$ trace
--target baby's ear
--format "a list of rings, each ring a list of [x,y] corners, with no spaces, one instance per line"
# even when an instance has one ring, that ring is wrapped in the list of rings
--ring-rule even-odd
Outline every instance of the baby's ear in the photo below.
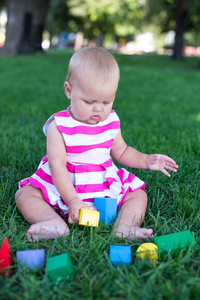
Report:
[[[65,93],[68,99],[71,99],[71,84],[70,86],[69,82],[66,81],[64,85],[65,89]]]

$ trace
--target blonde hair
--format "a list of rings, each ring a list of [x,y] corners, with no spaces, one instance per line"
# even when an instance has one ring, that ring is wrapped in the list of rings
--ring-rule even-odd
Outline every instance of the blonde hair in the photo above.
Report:
[[[92,47],[86,47],[88,48],[83,48],[74,53],[70,60],[69,64],[68,73],[66,80],[71,84],[74,79],[76,80],[82,76],[90,76],[94,80],[107,80],[112,79],[113,76],[117,76],[117,80],[119,80],[119,68],[117,63],[113,56],[109,52],[102,48]]]

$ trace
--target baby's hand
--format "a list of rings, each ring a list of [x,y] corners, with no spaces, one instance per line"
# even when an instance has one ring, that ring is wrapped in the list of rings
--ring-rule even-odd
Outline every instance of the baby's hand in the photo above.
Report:
[[[166,169],[170,170],[174,172],[178,172],[177,171],[178,166],[174,160],[169,157],[165,155],[157,154],[150,154],[152,155],[147,155],[146,160],[147,167],[148,169],[161,171],[161,172],[169,177],[171,176],[166,170]]]
[[[89,205],[86,204],[81,200],[77,197],[75,198],[73,198],[68,204],[68,209],[69,213],[68,220],[69,223],[78,223],[79,221],[79,216],[80,210],[81,208],[92,209]]]

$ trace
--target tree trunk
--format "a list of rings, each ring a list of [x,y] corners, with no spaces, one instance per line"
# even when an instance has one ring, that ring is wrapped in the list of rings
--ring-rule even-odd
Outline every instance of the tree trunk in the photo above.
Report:
[[[23,21],[23,8],[24,0],[13,1],[9,0],[7,2],[7,7],[8,19],[6,27],[6,39],[5,44],[1,49],[1,53],[4,54],[13,55],[17,54],[19,45],[19,42],[23,34],[22,32],[23,30],[23,25],[22,27]]]
[[[50,0],[34,0],[32,1],[33,9],[33,15],[34,15],[32,27],[32,35],[34,51],[42,51],[42,45],[41,47],[42,41],[42,36],[44,29],[45,24],[45,20],[49,4]]]
[[[187,16],[188,10],[189,0],[178,0],[178,2],[176,12],[176,31],[174,49],[173,49],[174,51],[172,57],[172,59],[179,60],[183,59],[182,48],[183,50],[183,37],[186,27]]]
[[[17,0],[7,0],[7,5],[8,19],[6,29],[6,36],[5,45],[1,48],[0,54],[5,55],[13,55],[31,53],[42,49],[41,45],[42,41],[42,35],[44,27],[46,14],[50,0]]]
[[[16,52],[16,54],[20,54],[29,53],[33,52],[33,49],[31,41],[31,37],[32,21],[33,17],[31,13],[27,12],[28,13],[25,13],[23,17],[22,32],[20,40],[20,42],[17,47]]]

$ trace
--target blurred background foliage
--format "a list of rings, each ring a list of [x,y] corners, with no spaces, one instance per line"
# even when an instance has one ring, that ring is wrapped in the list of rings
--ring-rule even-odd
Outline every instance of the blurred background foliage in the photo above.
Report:
[[[79,0],[9,0],[0,0],[0,46],[0,55],[14,55],[46,50],[50,47],[57,47],[61,33],[63,39],[69,38],[69,34],[74,34],[70,36],[71,43],[67,43],[76,50],[83,46],[92,45],[103,46],[131,54],[135,53],[148,52],[168,53],[175,59],[182,59],[184,55],[189,55],[200,56],[200,1],[196,0],[191,1],[187,0]],[[143,44],[151,44],[146,51],[143,46],[138,46],[138,39],[143,39]],[[45,39],[46,44],[41,46]]]

